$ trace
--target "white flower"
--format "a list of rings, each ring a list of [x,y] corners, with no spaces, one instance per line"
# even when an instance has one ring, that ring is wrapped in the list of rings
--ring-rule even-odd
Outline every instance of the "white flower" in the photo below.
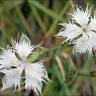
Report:
[[[89,11],[88,6],[87,7],[84,11],[82,8],[80,8],[77,6],[75,10],[72,11],[69,15],[71,16],[72,20],[73,20],[79,24],[83,27],[86,27],[88,23],[88,21],[91,19],[89,19],[91,15],[91,7]]]
[[[0,55],[0,62],[1,66],[0,64],[0,69],[7,68],[7,69],[13,66],[15,67],[19,65],[17,63],[16,65],[17,59],[15,55],[15,54],[9,46],[7,49],[2,49],[2,55]]]
[[[94,44],[96,41],[96,33],[88,32],[88,34],[83,34],[83,36],[75,42],[73,43],[75,44],[73,48],[73,52],[83,53],[87,53],[92,54],[92,51],[95,50],[96,46],[96,44]]]
[[[76,9],[72,11],[69,15],[70,15],[71,19],[69,22],[70,23],[66,23],[60,24],[63,26],[62,30],[56,35],[59,36],[66,37],[65,41],[70,41],[69,44],[74,44],[73,48],[73,52],[76,53],[86,53],[86,52],[90,54],[91,54],[94,48],[95,51],[96,45],[95,41],[96,43],[96,18],[95,14],[93,18],[91,15],[91,10],[88,10],[88,6],[84,11],[82,8],[76,7]]]
[[[13,45],[16,52],[17,54],[18,52],[18,54],[22,59],[26,59],[29,54],[32,53],[32,52],[35,47],[35,45],[30,46],[32,45],[31,44],[30,39],[23,34],[22,35],[19,40],[18,42],[14,41],[13,40]]]
[[[20,87],[21,83],[25,84],[25,89],[34,90],[37,94],[41,93],[42,87],[42,82],[48,83],[46,82],[49,80],[48,77],[46,70],[42,62],[38,62],[34,63],[28,61],[27,57],[32,53],[34,48],[36,47],[35,45],[31,45],[31,42],[28,37],[26,37],[23,33],[18,42],[14,41],[13,42],[13,47],[9,47],[9,48],[5,50],[4,48],[3,51],[0,56],[0,72],[4,73],[4,76],[2,81],[3,85],[2,91],[3,90],[7,88],[14,87],[16,88],[14,89],[19,88],[20,91]]]
[[[20,67],[12,69],[6,70],[5,69],[0,71],[2,72],[6,75],[3,77],[2,84],[3,82],[3,86],[2,90],[7,89],[5,88],[9,88],[13,86],[15,87],[15,91],[17,87],[18,87],[20,91],[20,84],[21,74],[23,70],[23,67],[21,65]]]
[[[66,41],[70,40],[70,41],[77,37],[77,36],[81,34],[82,31],[80,27],[79,29],[79,26],[78,26],[73,23],[69,22],[70,23],[66,23],[62,25],[65,27],[65,30],[62,31],[61,29],[61,33],[60,31],[57,35],[58,36],[68,37],[66,39]]]
[[[26,78],[25,82],[26,82],[25,88],[30,90],[32,87],[33,89],[36,93],[39,91],[41,94],[42,85],[42,81],[46,82],[45,79],[47,80],[48,76],[47,77],[47,72],[46,72],[44,67],[43,64],[38,62],[38,63],[31,65],[33,64],[31,64],[27,66],[26,65],[25,74]],[[41,69],[41,70],[40,71],[40,69]],[[43,78],[44,77],[46,78]],[[38,87],[38,90],[37,89]]]

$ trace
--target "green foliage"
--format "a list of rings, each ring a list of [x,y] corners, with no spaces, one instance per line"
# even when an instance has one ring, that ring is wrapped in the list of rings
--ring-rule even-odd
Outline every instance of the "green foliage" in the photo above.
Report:
[[[80,57],[75,58],[72,54],[71,48],[68,48],[71,46],[64,46],[60,45],[62,41],[62,38],[59,38],[59,39],[52,35],[57,33],[59,29],[59,22],[62,22],[68,19],[66,13],[70,11],[70,9],[75,6],[74,5],[78,4],[82,6],[86,6],[86,4],[90,3],[93,5],[96,1],[94,0],[0,0],[0,47],[4,47],[9,44],[11,45],[12,41],[11,43],[12,38],[17,39],[22,32],[26,33],[29,36],[33,43],[43,46],[37,49],[33,53],[28,56],[28,60],[31,62],[40,61],[38,60],[44,59],[45,61],[45,65],[48,71],[49,76],[51,80],[47,85],[44,85],[42,96],[81,96],[83,93],[83,96],[88,96],[90,95],[86,93],[91,91],[91,96],[96,96],[96,78],[91,78],[90,73],[91,71],[96,70],[96,66],[95,61],[91,56],[86,59],[86,57],[81,55]],[[0,91],[0,96],[14,96],[14,94],[11,94],[13,91],[10,89],[3,92]],[[20,92],[15,92],[15,96],[24,96],[24,91],[21,90]],[[60,65],[56,60],[55,56],[59,56]],[[88,84],[82,85],[82,82],[88,80]],[[63,76],[65,73],[65,80],[63,80]],[[16,56],[20,59],[17,53]],[[87,90],[83,90],[82,88],[83,87]],[[64,73],[63,75],[62,73],[62,69]],[[62,64],[62,68],[60,67]],[[1,78],[0,76],[0,80],[1,82]],[[2,86],[1,83],[0,86]]]
[[[30,54],[29,55],[27,58],[29,62],[35,62],[39,60],[39,62],[41,58],[42,60],[42,58],[46,52],[46,49],[42,47],[39,48],[34,52]]]

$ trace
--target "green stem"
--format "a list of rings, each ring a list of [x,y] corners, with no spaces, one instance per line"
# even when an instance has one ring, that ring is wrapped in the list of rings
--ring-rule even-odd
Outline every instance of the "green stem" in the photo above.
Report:
[[[47,53],[48,52],[53,51],[60,49],[62,49],[64,46],[64,44],[59,45],[58,47],[52,48],[47,49],[49,48],[46,48]]]
[[[55,18],[59,15],[53,11],[52,11],[44,6],[44,5],[39,3],[38,1],[34,0],[28,0],[28,1],[30,5],[30,6],[34,6],[48,15],[54,18],[55,19],[57,19]]]
[[[15,16],[19,16],[18,17],[25,29],[27,33],[29,33],[31,36],[32,30],[31,28],[30,28],[28,23],[24,17],[18,5],[16,8],[15,14],[17,15]]]
[[[61,11],[60,13],[56,18],[56,19],[51,26],[52,26],[48,31],[49,34],[53,34],[52,33],[56,27],[56,26],[59,20],[60,21],[62,19],[63,15],[66,11],[70,4],[70,0],[69,0]],[[64,21],[64,20],[63,19],[63,21]]]

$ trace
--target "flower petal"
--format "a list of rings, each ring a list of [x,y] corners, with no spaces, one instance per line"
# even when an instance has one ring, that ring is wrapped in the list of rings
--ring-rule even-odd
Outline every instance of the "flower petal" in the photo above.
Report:
[[[23,70],[23,69],[22,65],[21,67],[13,69],[7,70],[2,70],[2,71],[4,74],[3,81],[2,79],[3,86],[2,90],[7,89],[5,88],[15,87],[15,91],[17,87],[18,87],[20,91],[20,84],[21,74]]]
[[[73,44],[75,44],[73,50],[74,53],[87,53],[92,54],[92,49],[95,48],[96,48],[96,42],[95,44],[96,40],[96,33],[92,32],[88,32],[87,34],[82,34],[84,35]]]
[[[3,50],[1,55],[0,56],[0,69],[7,68],[9,68],[13,66],[16,67],[18,66],[18,62],[16,65],[16,63],[18,60],[15,55],[15,54],[11,48],[10,48],[6,50],[5,49]]]
[[[74,39],[79,35],[82,34],[82,31],[80,27],[72,23],[67,23],[62,25],[65,27],[64,31],[60,31],[56,36],[58,36],[67,37],[66,41]]]
[[[89,9],[88,11],[88,5],[87,7],[84,11],[81,7],[80,9],[77,5],[76,9],[71,12],[70,15],[73,21],[74,19],[75,21],[76,22],[81,25],[81,26],[85,28],[85,25],[86,27],[89,21],[90,15],[91,13]]]
[[[32,52],[35,47],[35,45],[32,45],[31,47],[31,42],[29,38],[23,34],[22,35],[19,40],[19,42],[13,41],[14,48],[16,52],[20,57],[22,59],[26,59],[28,55]]]
[[[88,26],[88,30],[93,31],[95,31],[96,33],[96,17],[95,14],[93,18],[91,18],[91,20]]]
[[[42,87],[42,81],[45,82],[49,80],[48,77],[47,73],[43,64],[39,62],[38,63],[32,64],[28,64],[25,69],[25,75],[26,79],[25,83],[26,81],[25,88],[28,89],[33,89],[37,94],[40,93],[41,93]]]

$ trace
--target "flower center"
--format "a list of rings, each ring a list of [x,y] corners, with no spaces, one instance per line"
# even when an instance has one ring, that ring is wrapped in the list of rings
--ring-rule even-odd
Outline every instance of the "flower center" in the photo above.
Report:
[[[86,28],[81,29],[86,33]]]

